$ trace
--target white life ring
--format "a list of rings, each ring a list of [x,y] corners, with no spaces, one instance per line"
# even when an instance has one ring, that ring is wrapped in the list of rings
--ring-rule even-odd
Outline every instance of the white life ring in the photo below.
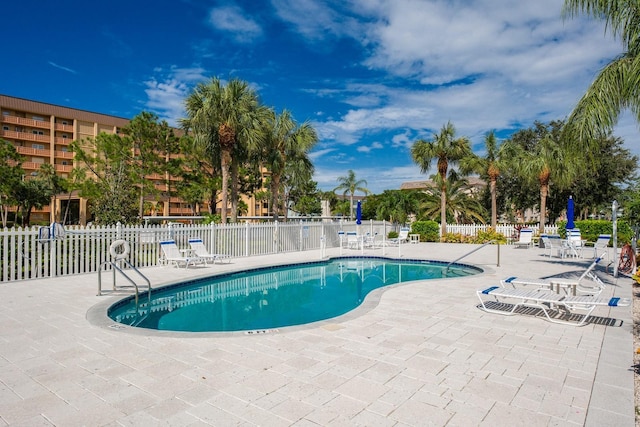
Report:
[[[112,257],[116,260],[122,259],[126,259],[130,252],[130,246],[128,242],[124,240],[120,239],[111,243],[110,248],[110,253]],[[122,250],[120,253],[117,249],[122,245]]]

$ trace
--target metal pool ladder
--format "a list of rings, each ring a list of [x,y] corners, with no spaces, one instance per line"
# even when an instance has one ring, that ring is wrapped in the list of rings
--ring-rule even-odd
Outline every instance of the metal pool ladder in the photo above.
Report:
[[[150,305],[151,291],[152,289],[150,281],[148,278],[126,259],[120,259],[115,261],[106,261],[101,264],[98,273],[98,296],[102,296],[102,280],[101,275],[103,268],[108,265],[111,265],[113,274],[113,290],[116,291],[116,271],[126,278],[133,286],[135,289],[135,301],[137,307],[139,298],[139,288],[137,284],[116,262],[121,261],[128,267],[134,271],[146,282],[148,289],[147,293],[149,306]]]
[[[453,261],[452,261],[447,264],[445,272],[449,271],[451,265],[479,250],[488,245],[497,241],[491,240],[472,250],[459,257]],[[498,242],[497,247],[497,265],[499,268],[500,264],[500,245]]]

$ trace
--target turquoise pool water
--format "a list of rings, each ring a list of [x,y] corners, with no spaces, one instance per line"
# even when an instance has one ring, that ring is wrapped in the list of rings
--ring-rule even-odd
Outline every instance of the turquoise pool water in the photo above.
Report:
[[[137,307],[132,296],[113,305],[108,312],[108,316],[117,322],[137,327],[161,330],[196,332],[259,331],[314,322],[339,316],[356,308],[372,290],[389,285],[411,281],[465,276],[480,273],[481,269],[461,264],[453,264],[448,270],[445,263],[414,260],[396,260],[374,257],[340,257],[326,261],[265,268],[221,275],[173,285],[152,291],[150,303],[146,295],[141,295]]]

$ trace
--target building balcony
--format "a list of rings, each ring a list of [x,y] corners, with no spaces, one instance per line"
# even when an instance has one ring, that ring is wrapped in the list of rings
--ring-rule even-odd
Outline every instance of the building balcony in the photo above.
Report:
[[[73,126],[68,124],[66,125],[58,123],[55,123],[54,128],[57,131],[69,132],[72,133],[73,131]]]
[[[69,173],[72,171],[73,167],[73,165],[68,165],[56,164],[54,165],[56,172],[62,172]]]
[[[39,170],[42,165],[46,163],[27,162],[23,162],[22,164],[22,168],[26,170]]]
[[[73,159],[75,154],[74,152],[56,151],[54,152],[54,156],[55,158],[68,159]]]
[[[19,154],[23,155],[34,156],[32,155],[40,156],[48,158],[50,154],[49,150],[45,149],[37,149],[30,147],[26,147],[18,146],[17,145],[16,150]]]
[[[56,144],[63,145],[68,145],[72,142],[72,138],[55,137],[54,136],[54,141]]]
[[[20,117],[8,115],[2,115],[2,122],[15,124],[39,128],[50,129],[50,122],[42,120],[36,120]]]
[[[0,131],[0,135],[4,137],[13,139],[31,141],[49,143],[51,139],[49,135],[40,135],[31,133],[21,132],[3,130]]]

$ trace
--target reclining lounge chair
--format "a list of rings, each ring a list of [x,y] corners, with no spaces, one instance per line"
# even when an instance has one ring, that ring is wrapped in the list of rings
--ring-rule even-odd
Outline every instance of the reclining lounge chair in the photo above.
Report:
[[[540,309],[550,322],[580,326],[585,325],[588,318],[597,307],[629,306],[631,302],[629,298],[605,298],[590,296],[565,296],[549,290],[537,289],[508,289],[497,286],[476,290],[483,311],[505,315],[511,315],[516,314],[516,310],[521,307],[531,307]],[[493,297],[493,302],[504,305],[511,304],[511,310],[503,310],[493,307],[484,300],[483,296]],[[570,319],[576,315],[583,315],[574,321]],[[551,316],[557,313],[561,316]],[[565,321],[564,317],[568,317]]]
[[[172,264],[177,267],[183,263],[187,269],[190,265],[201,264],[206,263],[204,259],[197,256],[183,256],[173,239],[168,241],[161,241],[160,245],[163,255],[162,260],[169,264]]]
[[[199,257],[205,260],[205,262],[210,261],[214,264],[217,260],[221,263],[225,258],[229,263],[231,258],[227,255],[221,254],[213,254],[209,252],[203,242],[201,238],[192,238],[188,240],[191,250]]]

